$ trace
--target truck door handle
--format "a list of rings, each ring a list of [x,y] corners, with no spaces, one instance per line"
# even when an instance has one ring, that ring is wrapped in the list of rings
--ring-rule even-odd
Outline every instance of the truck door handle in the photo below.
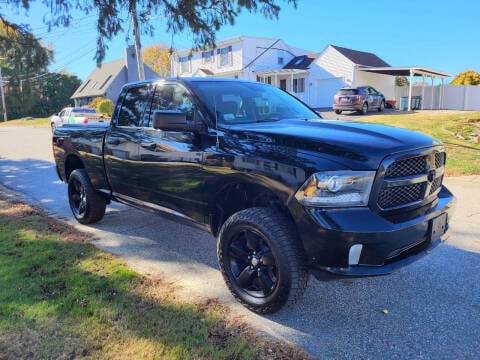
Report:
[[[154,142],[150,143],[141,143],[140,146],[145,149],[148,150],[152,151],[156,149],[157,144]]]
[[[120,139],[118,138],[109,138],[107,142],[108,144],[115,145],[119,145],[120,143]]]

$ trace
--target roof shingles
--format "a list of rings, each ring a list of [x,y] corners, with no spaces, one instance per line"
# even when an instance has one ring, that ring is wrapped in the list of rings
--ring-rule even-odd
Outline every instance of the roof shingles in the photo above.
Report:
[[[341,47],[332,45],[330,46],[335,49],[354,63],[354,64],[359,65],[373,67],[389,67],[390,65],[376,55],[372,53],[359,51]]]
[[[111,84],[119,73],[123,70],[125,66],[125,62],[122,58],[121,59],[106,63],[101,66],[96,68],[74,93],[71,97],[72,99],[77,98],[103,96]]]

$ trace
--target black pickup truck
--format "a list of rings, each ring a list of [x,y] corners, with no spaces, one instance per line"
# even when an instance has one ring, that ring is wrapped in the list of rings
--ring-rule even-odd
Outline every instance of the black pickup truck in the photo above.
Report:
[[[261,313],[275,312],[286,304],[295,302],[306,288],[309,272],[320,278],[375,276],[387,274],[428,254],[447,238],[454,197],[442,183],[446,157],[445,149],[439,141],[422,134],[397,128],[361,123],[324,120],[309,107],[280,89],[261,83],[234,80],[197,78],[162,80],[129,84],[123,88],[108,126],[86,126],[67,125],[57,128],[53,135],[53,148],[59,177],[68,184],[69,203],[76,219],[83,224],[98,222],[104,216],[106,205],[112,200],[159,213],[206,229],[217,237],[218,262],[227,285],[235,297],[251,310]]]

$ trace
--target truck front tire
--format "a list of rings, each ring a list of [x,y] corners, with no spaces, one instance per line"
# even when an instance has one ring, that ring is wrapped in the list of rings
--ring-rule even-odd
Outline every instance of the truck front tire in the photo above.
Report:
[[[251,310],[258,313],[274,313],[284,306],[295,303],[303,294],[306,288],[308,280],[308,272],[306,266],[304,253],[292,222],[281,213],[269,208],[250,208],[233,214],[222,226],[218,237],[217,250],[218,261],[222,274],[229,289],[235,297],[244,305]]]
[[[82,224],[90,224],[100,221],[104,216],[106,208],[106,199],[94,189],[86,172],[84,169],[75,169],[70,175],[68,182],[68,196],[70,207],[75,218]]]

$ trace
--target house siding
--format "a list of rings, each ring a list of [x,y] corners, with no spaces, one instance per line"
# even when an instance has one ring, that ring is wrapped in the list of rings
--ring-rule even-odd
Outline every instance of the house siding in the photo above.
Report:
[[[106,97],[110,99],[115,103],[117,99],[124,84],[128,82],[127,79],[127,70],[123,69],[115,78],[108,89],[106,93]]]
[[[250,80],[256,80],[256,72],[267,70],[281,69],[295,56],[304,54],[296,51],[298,49],[291,49],[283,40],[266,38],[245,38],[244,43],[244,67],[251,64],[245,71],[245,79]],[[278,52],[282,50],[283,58],[283,62],[279,65],[278,58]]]
[[[176,56],[172,60],[173,76],[187,77],[192,76],[206,76],[200,69],[206,70],[212,73],[214,77],[235,77],[246,80],[256,80],[255,72],[264,70],[279,69],[289,62],[295,56],[305,54],[305,51],[289,46],[282,40],[277,39],[242,36],[218,42],[216,48],[191,53],[190,50],[184,50],[178,51]],[[232,49],[230,65],[224,66],[220,66],[220,56],[217,50],[224,48],[230,46]],[[190,55],[190,67],[189,71],[182,71],[181,64],[179,59]],[[203,62],[202,52],[214,50],[214,62]],[[283,53],[283,61],[280,65],[278,62],[278,52],[280,49]]]
[[[315,64],[322,68],[327,72],[331,74],[333,78],[343,78],[346,84],[350,85],[354,83],[354,70],[355,64],[339,52],[329,45],[320,55],[315,62]]]
[[[192,53],[191,55],[189,50],[180,51],[173,61],[175,62],[173,68],[175,73],[172,76],[188,77],[197,75],[200,69],[204,69],[210,71],[217,76],[224,77],[221,75],[229,72],[232,78],[241,71],[243,63],[242,62],[242,45],[241,41],[234,41],[236,42],[220,43],[218,44],[217,48],[205,50],[204,51],[209,51],[213,50],[213,62],[204,62],[204,58],[202,56],[202,51]],[[229,65],[221,65],[220,61],[221,55],[216,51],[225,48],[231,46],[230,61]],[[181,64],[178,59],[185,57],[190,57],[190,62],[189,71],[182,71]]]
[[[394,76],[358,71],[357,71],[355,76],[356,80],[354,86],[367,85],[373,86],[377,90],[383,93],[387,100],[395,100],[395,78]]]

